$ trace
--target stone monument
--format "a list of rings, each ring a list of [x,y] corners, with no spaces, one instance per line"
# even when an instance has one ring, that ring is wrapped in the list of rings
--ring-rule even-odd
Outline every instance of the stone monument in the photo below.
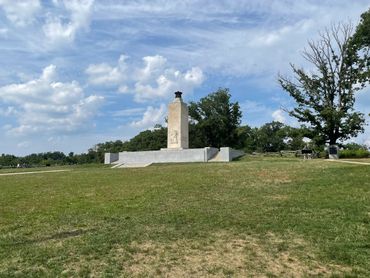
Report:
[[[328,151],[329,157],[329,159],[339,159],[339,154],[338,156],[339,150],[338,145],[329,145]]]
[[[227,162],[231,161],[235,158],[243,155],[243,151],[234,150],[228,147],[217,148],[209,147],[189,149],[189,125],[188,108],[182,99],[182,93],[178,91],[179,92],[175,92],[175,99],[168,105],[168,122],[167,147],[160,150],[129,152],[125,151],[117,153],[105,153],[105,164],[113,164],[112,168],[133,167],[144,167],[154,163],[168,163],[191,162]]]
[[[188,109],[187,105],[183,101],[181,96],[183,92],[175,92],[175,97],[174,101],[169,104],[168,109],[168,125],[167,148],[169,149],[186,149],[189,147],[188,114]]]

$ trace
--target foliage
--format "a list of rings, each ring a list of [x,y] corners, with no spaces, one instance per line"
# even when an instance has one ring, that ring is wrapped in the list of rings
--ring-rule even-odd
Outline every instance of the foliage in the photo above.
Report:
[[[237,129],[238,139],[238,143],[236,147],[239,149],[243,149],[245,152],[249,153],[253,152],[257,150],[257,138],[256,133],[257,135],[258,128],[253,128],[247,125],[243,125],[245,126],[241,126]]]
[[[355,32],[352,38],[351,43],[353,47],[356,51],[359,58],[357,62],[358,66],[363,68],[362,79],[363,82],[370,80],[370,9],[361,15],[361,20],[357,27]]]
[[[309,42],[309,47],[303,52],[303,56],[314,68],[314,72],[308,72],[301,68],[291,65],[294,75],[295,81],[279,75],[279,81],[283,89],[289,93],[294,99],[298,106],[289,111],[290,115],[296,118],[301,122],[309,123],[312,131],[312,135],[316,135],[316,141],[321,144],[325,143],[336,144],[337,140],[341,141],[357,135],[359,132],[363,132],[364,118],[364,114],[354,111],[355,92],[361,89],[365,86],[366,82],[363,78],[364,69],[364,65],[359,62],[359,57],[351,41],[351,36],[354,29],[349,25],[342,24],[338,25],[333,25],[331,29],[321,33],[320,41],[314,42]]]
[[[204,132],[203,133],[200,127],[195,123],[191,121],[190,123],[189,121],[189,148],[201,148],[205,147],[205,140],[206,140]]]
[[[284,139],[286,138],[286,134],[284,128],[284,124],[274,121],[275,122],[268,123],[259,128],[257,134],[256,142],[257,146],[257,150],[259,150],[263,152],[276,152],[281,150],[284,149],[285,144]]]
[[[370,152],[368,150],[362,149],[343,149],[345,150],[340,150],[339,155],[340,158],[367,158],[370,156]]]
[[[286,145],[285,150],[300,150],[304,148],[308,144],[303,141],[304,137],[307,137],[307,131],[305,127],[303,126],[299,128],[296,128],[285,125],[284,128],[285,136],[284,141]],[[312,148],[315,146],[308,146]]]
[[[370,8],[369,10],[362,14],[361,16],[361,20],[359,24],[356,29],[356,31],[353,37],[353,43],[355,43],[356,44],[358,48],[369,47],[370,47]]]
[[[345,148],[342,150],[340,150],[339,155],[340,158],[368,158],[370,154],[370,153],[366,145],[362,145],[355,143],[351,142],[353,143],[348,143],[343,146]]]
[[[19,158],[15,157],[17,156],[6,154],[2,154],[0,158],[0,166],[13,166],[15,167],[19,162]]]
[[[9,155],[3,154],[0,157],[0,166],[5,167],[16,167],[19,165],[22,167],[46,166],[61,165],[82,164],[101,162],[98,157],[98,153],[92,149],[89,149],[88,153],[76,154],[72,152],[68,154],[68,156],[61,152],[57,152],[35,153],[22,157],[17,157],[13,155]]]
[[[366,150],[369,148],[365,145],[362,145],[357,143],[351,142],[352,143],[348,143],[344,145],[343,144],[344,149],[353,150]]]
[[[238,148],[242,149],[247,152],[278,152],[284,150],[298,150],[302,149],[305,145],[303,139],[306,134],[306,130],[303,128],[295,128],[285,125],[282,123],[274,121],[274,122],[267,123],[262,126],[258,128],[252,128],[246,125],[238,128],[238,133],[239,141]]]
[[[167,128],[163,127],[157,124],[153,130],[146,130],[141,132],[129,140],[124,142],[120,140],[114,141],[109,141],[104,143],[100,143],[94,146],[91,150],[90,148],[88,154],[90,154],[92,162],[104,162],[104,155],[106,152],[115,153],[126,151],[139,151],[158,150],[161,148],[165,148],[167,144]]]
[[[128,151],[138,151],[157,150],[167,147],[167,128],[158,125],[152,130],[146,130],[140,133],[128,141],[123,144],[123,149],[121,150]]]
[[[224,88],[220,88],[216,92],[212,93],[196,102],[190,102],[189,107],[189,115],[194,128],[194,132],[200,137],[203,142],[203,146],[221,147],[228,146],[233,147],[237,145],[238,143],[237,129],[240,123],[241,117],[242,116],[238,102],[232,103],[231,100],[231,96],[228,89]]]

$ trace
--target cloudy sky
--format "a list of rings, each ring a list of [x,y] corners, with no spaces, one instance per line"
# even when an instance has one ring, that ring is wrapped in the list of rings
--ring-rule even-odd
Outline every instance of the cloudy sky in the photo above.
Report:
[[[296,122],[281,111],[280,107],[289,107],[293,104],[288,95],[279,88],[276,79],[278,73],[289,74],[289,63],[303,64],[301,53],[308,40],[317,38],[318,32],[332,23],[349,20],[357,25],[361,13],[370,7],[368,0],[234,0],[94,0],[0,0],[0,153],[10,153],[18,155],[46,151],[83,152],[98,142],[129,139],[140,131],[151,128],[158,123],[163,124],[168,102],[173,98],[173,91],[183,90],[185,101],[195,101],[220,87],[229,87],[234,100],[240,103],[243,113],[243,122],[254,127],[275,119],[292,125]],[[356,104],[357,109],[369,113],[370,92],[359,92]],[[370,143],[370,127],[356,139],[359,143]]]

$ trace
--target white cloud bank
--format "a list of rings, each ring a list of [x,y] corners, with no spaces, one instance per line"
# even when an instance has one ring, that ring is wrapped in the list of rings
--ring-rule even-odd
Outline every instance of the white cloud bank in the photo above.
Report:
[[[21,26],[22,27],[33,22],[35,18],[36,13],[40,11],[41,5],[39,0],[0,0],[0,6],[4,11],[7,19],[17,26]]]
[[[164,104],[161,104],[159,108],[154,108],[151,106],[148,107],[146,111],[145,111],[141,120],[132,122],[131,125],[132,127],[143,128],[152,128],[157,124],[163,124],[166,112],[166,108]]]
[[[69,15],[69,17],[66,23],[62,16],[62,15],[49,14],[43,27],[43,31],[47,39],[53,44],[61,44],[73,42],[75,38],[77,32],[81,30],[88,30],[90,23],[91,14],[94,0],[66,0],[61,2],[57,1],[54,1],[54,5],[58,7],[58,8],[63,6]]]
[[[289,0],[230,1],[226,0],[210,1],[205,0],[173,1],[160,0],[144,1],[127,1],[121,2],[112,0],[103,2],[96,2],[94,16],[99,20],[115,20],[130,21],[129,27],[122,28],[121,34],[128,37],[133,34],[144,41],[148,36],[169,42],[168,47],[158,47],[159,53],[177,64],[189,63],[200,66],[204,71],[220,74],[252,77],[262,87],[276,87],[275,81],[277,72],[290,73],[289,63],[306,64],[299,51],[307,46],[307,40],[317,38],[318,32],[334,22],[351,20],[356,24],[360,18],[360,14],[369,8],[369,2],[365,0],[352,1],[344,0],[333,1]],[[153,44],[148,44],[143,48],[150,52],[153,48]],[[262,78],[256,80],[256,75]]]
[[[18,126],[8,126],[7,133],[13,135],[24,135],[41,132],[52,133],[67,133],[87,128],[91,128],[90,120],[94,117],[103,101],[103,97],[94,95],[86,96],[77,81],[63,83],[57,81],[56,67],[53,64],[43,69],[43,72],[39,78],[22,84],[13,84],[0,87],[0,101],[5,103],[8,107],[2,114],[6,116],[14,115],[18,122]]]
[[[137,67],[127,63],[127,56],[121,55],[116,66],[114,67],[106,63],[96,64],[89,65],[86,71],[88,78],[90,84],[94,85],[113,86],[117,86],[119,93],[133,93],[135,102],[144,102],[149,100],[164,99],[168,98],[175,91],[180,90],[188,93],[192,93],[194,89],[202,84],[205,78],[203,72],[199,67],[195,67],[183,72],[168,66],[167,59],[159,55],[142,57],[143,67]]]

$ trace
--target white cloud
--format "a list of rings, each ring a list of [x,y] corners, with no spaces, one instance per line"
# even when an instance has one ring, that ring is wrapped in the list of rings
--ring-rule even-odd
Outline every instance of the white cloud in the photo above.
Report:
[[[149,79],[143,80],[145,81],[139,80],[135,85],[135,95],[134,99],[138,102],[142,102],[148,100],[159,98],[167,98],[171,94],[176,91],[182,91],[187,93],[191,93],[195,87],[200,86],[204,80],[204,76],[202,70],[197,67],[193,67],[192,69],[185,72],[169,68],[165,70],[158,76],[155,71],[151,73]]]
[[[113,67],[105,63],[89,65],[85,72],[89,75],[89,83],[95,85],[117,85],[124,81],[126,68],[127,68],[125,61],[128,57],[123,55],[121,55],[118,61],[117,67]],[[123,92],[124,88],[121,88],[120,92]]]
[[[9,107],[5,112],[12,113],[16,110],[16,117],[18,122],[18,126],[8,130],[8,134],[19,135],[41,132],[70,132],[80,130],[88,126],[91,118],[95,116],[103,100],[103,97],[94,95],[86,97],[78,82],[74,81],[66,83],[56,81],[57,79],[56,68],[53,64],[44,69],[40,78],[24,83],[7,85],[0,88],[0,101],[13,105]]]
[[[195,67],[183,72],[168,66],[165,58],[159,55],[142,57],[144,67],[137,67],[126,63],[127,56],[121,55],[117,66],[113,67],[106,63],[89,65],[86,71],[90,85],[118,85],[117,91],[120,93],[133,93],[135,102],[144,102],[149,100],[164,99],[168,98],[173,92],[180,90],[190,94],[194,89],[202,84],[205,78],[203,72],[200,68]]]
[[[65,10],[69,13],[69,19],[66,23],[64,19],[61,15],[58,16],[49,14],[46,21],[45,25],[43,27],[43,31],[48,40],[53,44],[61,44],[73,42],[75,38],[77,32],[81,30],[88,30],[89,27],[91,14],[94,0],[64,0],[63,2]],[[54,5],[60,6],[60,3],[58,1],[54,1]]]
[[[277,110],[276,110],[272,113],[272,117],[274,121],[279,121],[277,122],[285,123],[286,120],[284,115],[284,111],[280,109]]]
[[[0,6],[4,11],[7,18],[9,20],[13,23],[18,26],[25,26],[33,22],[35,18],[36,13],[41,9],[41,5],[39,0],[0,0]]]
[[[131,125],[133,127],[144,128],[142,129],[149,128],[153,128],[155,124],[163,124],[166,111],[166,108],[164,104],[161,104],[159,108],[154,108],[151,106],[147,107],[147,110],[145,111],[141,120],[132,122]]]
[[[161,74],[164,70],[164,67],[167,62],[167,59],[159,55],[154,55],[156,56],[148,56],[141,58],[144,62],[144,68],[138,70],[136,74],[136,79],[143,83],[151,80],[153,76],[157,76]]]

